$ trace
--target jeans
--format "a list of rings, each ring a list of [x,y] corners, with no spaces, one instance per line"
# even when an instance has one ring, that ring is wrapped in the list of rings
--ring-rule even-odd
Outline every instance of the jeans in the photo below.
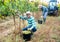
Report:
[[[46,18],[48,14],[48,12],[43,12],[43,19],[44,23],[46,20]]]
[[[33,26],[28,26],[24,28],[23,27],[23,31],[28,30],[28,28],[31,28]],[[34,28],[30,31],[35,32],[37,30],[36,27],[33,27]]]

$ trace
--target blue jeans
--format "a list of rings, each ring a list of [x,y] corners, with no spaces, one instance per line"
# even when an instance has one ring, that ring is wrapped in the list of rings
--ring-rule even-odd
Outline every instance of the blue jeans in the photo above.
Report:
[[[23,27],[23,31],[28,30],[28,28],[31,28],[33,26],[28,26],[24,28]],[[30,31],[35,32],[37,30],[36,27],[33,27],[34,28]]]
[[[43,12],[43,19],[44,23],[46,20],[46,18],[48,14],[48,12]]]

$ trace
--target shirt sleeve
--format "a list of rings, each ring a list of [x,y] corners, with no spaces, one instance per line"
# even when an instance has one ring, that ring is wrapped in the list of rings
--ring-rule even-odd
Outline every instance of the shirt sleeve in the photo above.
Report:
[[[21,16],[20,15],[20,19],[25,20],[27,20],[27,17]]]
[[[48,8],[46,8],[47,13],[48,12]]]
[[[43,12],[48,12],[48,8],[44,6],[43,7]]]

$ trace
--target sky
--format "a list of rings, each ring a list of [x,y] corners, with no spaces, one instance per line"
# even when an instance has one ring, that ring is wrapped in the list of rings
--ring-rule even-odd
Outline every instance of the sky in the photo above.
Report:
[[[51,0],[41,0],[41,2],[49,2]],[[56,0],[59,2],[60,4],[60,0]]]
[[[49,3],[50,0],[40,0],[40,2],[44,2]],[[60,0],[56,0],[58,1],[57,4],[59,2],[60,4]],[[31,1],[33,0],[31,0],[29,0]],[[37,0],[34,0],[35,1]]]

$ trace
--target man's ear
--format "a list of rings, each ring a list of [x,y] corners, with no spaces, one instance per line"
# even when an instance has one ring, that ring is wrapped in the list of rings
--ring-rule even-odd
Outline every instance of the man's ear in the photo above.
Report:
[[[41,11],[41,9],[38,10]]]

